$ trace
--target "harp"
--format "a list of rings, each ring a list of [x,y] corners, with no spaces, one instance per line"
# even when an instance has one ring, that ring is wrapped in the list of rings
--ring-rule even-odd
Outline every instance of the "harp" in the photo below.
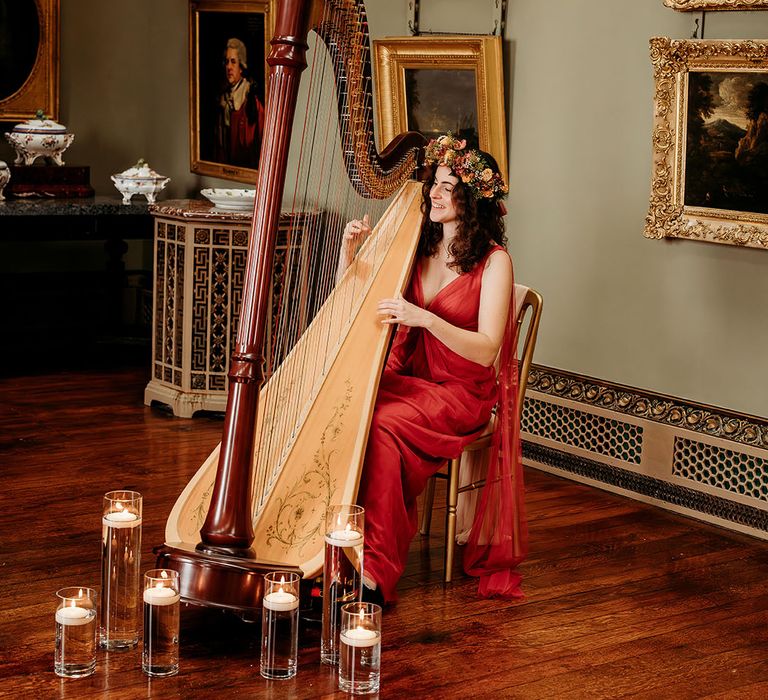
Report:
[[[370,419],[391,330],[376,320],[376,301],[403,291],[408,280],[421,222],[421,186],[409,179],[416,168],[425,139],[415,132],[399,136],[380,154],[374,147],[368,33],[364,6],[360,0],[283,0],[279,3],[270,55],[265,124],[238,330],[229,370],[229,392],[222,440],[181,493],[168,518],[164,545],[156,549],[159,566],[178,569],[185,601],[247,612],[260,608],[263,574],[275,568],[298,571],[307,579],[322,569],[325,512],[329,504],[355,501]],[[299,91],[299,76],[306,66],[310,25],[314,29],[315,47],[308,93],[318,92],[325,75],[332,74],[331,109],[305,108],[313,124],[293,125]],[[338,282],[332,286],[343,223],[374,209],[374,229]],[[290,259],[284,263],[282,294],[270,300],[277,224],[287,201],[291,209],[315,214],[293,218],[304,222],[303,230],[288,233]],[[290,160],[300,187],[292,193],[284,186]],[[267,334],[272,348],[270,358],[261,357]],[[333,180],[331,163],[337,163],[344,179]],[[267,321],[275,307],[282,309],[277,321]]]

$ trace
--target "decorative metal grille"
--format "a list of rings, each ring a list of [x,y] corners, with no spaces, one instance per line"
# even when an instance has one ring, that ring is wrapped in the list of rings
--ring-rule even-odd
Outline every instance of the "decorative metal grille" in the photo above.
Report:
[[[640,464],[641,459],[643,432],[642,427],[536,399],[528,396],[524,404],[521,427],[524,432],[634,464]]]
[[[732,450],[714,446],[698,441],[675,437],[672,475],[683,477],[697,482],[768,502],[768,460]]]

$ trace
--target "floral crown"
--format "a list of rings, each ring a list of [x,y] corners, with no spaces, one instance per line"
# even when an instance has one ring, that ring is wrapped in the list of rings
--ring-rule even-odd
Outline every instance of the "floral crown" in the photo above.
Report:
[[[443,165],[450,168],[470,190],[476,199],[500,199],[506,196],[508,189],[500,174],[492,169],[481,153],[475,149],[466,150],[466,140],[454,138],[450,133],[431,140],[425,148],[425,164]]]

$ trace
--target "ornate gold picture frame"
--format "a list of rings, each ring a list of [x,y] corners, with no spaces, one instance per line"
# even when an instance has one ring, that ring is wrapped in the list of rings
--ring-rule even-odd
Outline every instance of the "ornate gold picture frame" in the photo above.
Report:
[[[263,123],[263,108],[266,98],[267,57],[274,30],[274,0],[192,0],[189,5],[190,145],[190,168],[192,172],[253,184],[256,179]]]
[[[0,0],[0,103],[0,121],[9,121],[34,117],[39,109],[49,117],[58,120],[59,112],[60,0]]]
[[[768,9],[768,0],[664,0],[664,4],[668,7],[681,11],[726,10],[739,10]]]
[[[768,170],[765,166],[768,149],[768,41],[688,41],[657,37],[650,40],[650,49],[655,85],[652,149],[653,157],[650,205],[643,234],[649,238],[673,237],[768,249]]]
[[[384,147],[399,133],[408,130],[418,130],[428,137],[449,131],[467,140],[470,146],[478,146],[495,157],[502,173],[507,175],[507,148],[501,36],[424,36],[416,37],[390,38],[374,41],[378,134],[379,146]]]

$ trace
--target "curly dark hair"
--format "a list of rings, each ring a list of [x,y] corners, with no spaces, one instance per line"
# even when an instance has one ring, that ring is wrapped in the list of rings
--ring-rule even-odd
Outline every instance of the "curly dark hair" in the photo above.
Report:
[[[448,251],[455,261],[450,265],[460,273],[468,273],[483,259],[494,244],[505,246],[507,241],[504,228],[504,222],[495,199],[476,199],[468,188],[460,180],[451,193],[456,208],[458,221],[457,234]],[[423,215],[418,248],[418,256],[431,256],[435,254],[443,237],[443,225],[430,220],[429,214],[431,207],[430,192],[434,182],[437,165],[428,166],[427,175],[422,188],[422,201],[421,210]],[[478,151],[495,172],[499,171],[498,164],[489,153]]]

